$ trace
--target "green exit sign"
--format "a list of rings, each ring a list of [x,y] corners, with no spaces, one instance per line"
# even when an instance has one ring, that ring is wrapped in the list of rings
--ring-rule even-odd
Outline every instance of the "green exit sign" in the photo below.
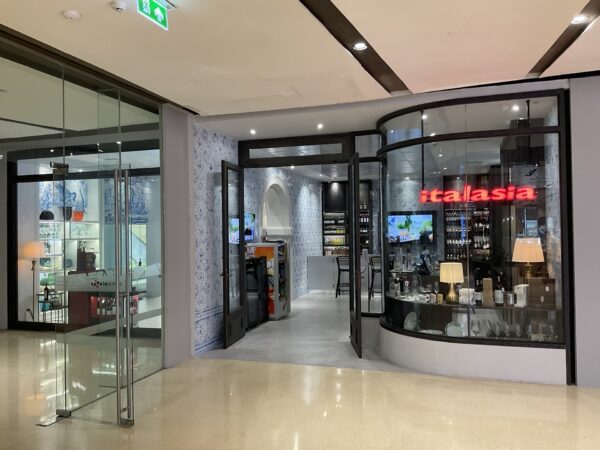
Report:
[[[163,29],[168,30],[168,15],[167,8],[155,0],[138,0],[137,3],[138,12]]]

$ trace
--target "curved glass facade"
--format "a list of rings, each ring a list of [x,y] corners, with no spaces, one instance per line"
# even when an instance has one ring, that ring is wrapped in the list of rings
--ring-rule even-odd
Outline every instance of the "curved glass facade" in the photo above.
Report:
[[[539,346],[564,346],[566,315],[563,248],[564,204],[561,180],[564,175],[564,157],[561,145],[561,93],[541,97],[473,99],[461,104],[441,104],[392,116],[380,123],[380,129],[388,141],[380,152],[383,169],[383,214],[385,310],[381,323],[389,328],[407,334],[468,342]]]

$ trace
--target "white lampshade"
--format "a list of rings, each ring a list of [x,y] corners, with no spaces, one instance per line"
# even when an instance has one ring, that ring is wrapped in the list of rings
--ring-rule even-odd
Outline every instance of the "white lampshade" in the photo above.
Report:
[[[22,254],[25,259],[37,259],[46,255],[44,245],[41,241],[30,241],[25,243],[22,249]]]
[[[462,263],[458,262],[444,262],[440,264],[440,282],[449,283],[464,283],[463,267]]]
[[[544,262],[544,257],[542,248],[540,238],[517,238],[514,245],[512,261],[514,262],[531,263],[535,263]]]

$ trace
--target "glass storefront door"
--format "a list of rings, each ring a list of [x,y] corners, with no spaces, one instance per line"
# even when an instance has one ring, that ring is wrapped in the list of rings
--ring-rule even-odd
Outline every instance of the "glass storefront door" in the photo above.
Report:
[[[44,294],[43,301],[50,297],[48,306],[44,303],[42,310],[56,311],[56,302],[61,302],[62,321],[56,323],[57,361],[62,360],[64,364],[57,366],[57,384],[58,412],[62,415],[73,415],[112,423],[127,424],[133,423],[133,343],[132,339],[133,315],[137,308],[139,294],[132,284],[132,272],[127,263],[131,255],[130,175],[128,169],[111,166],[98,166],[90,169],[81,168],[74,172],[67,164],[53,164],[53,182],[48,187],[48,195],[52,196],[52,206],[48,211],[53,213],[54,219],[45,223],[55,231],[51,238],[57,243],[55,256],[61,269],[55,273],[54,286]]]
[[[42,388],[35,393],[48,401],[47,410],[114,423],[129,423],[133,417],[133,383],[163,368],[162,225],[159,116],[157,104],[92,75],[51,60],[0,38],[0,85],[10,88],[2,103],[0,153],[6,166],[7,190],[8,327],[12,329],[29,330],[47,338],[46,347],[40,349],[47,360]],[[43,414],[40,421],[53,418]]]

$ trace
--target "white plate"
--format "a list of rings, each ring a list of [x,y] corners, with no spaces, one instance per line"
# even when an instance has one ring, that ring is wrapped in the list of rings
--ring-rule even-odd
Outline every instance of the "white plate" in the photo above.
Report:
[[[451,322],[446,325],[445,329],[445,333],[447,336],[454,337],[463,337],[463,330],[462,326],[458,323],[454,322]]]
[[[424,330],[420,330],[421,333],[433,335],[438,335],[440,336],[444,335],[444,332],[440,330],[426,329]]]
[[[407,315],[404,322],[404,329],[411,331],[412,331],[416,330],[417,326],[417,316],[415,312],[411,312],[407,314]]]

